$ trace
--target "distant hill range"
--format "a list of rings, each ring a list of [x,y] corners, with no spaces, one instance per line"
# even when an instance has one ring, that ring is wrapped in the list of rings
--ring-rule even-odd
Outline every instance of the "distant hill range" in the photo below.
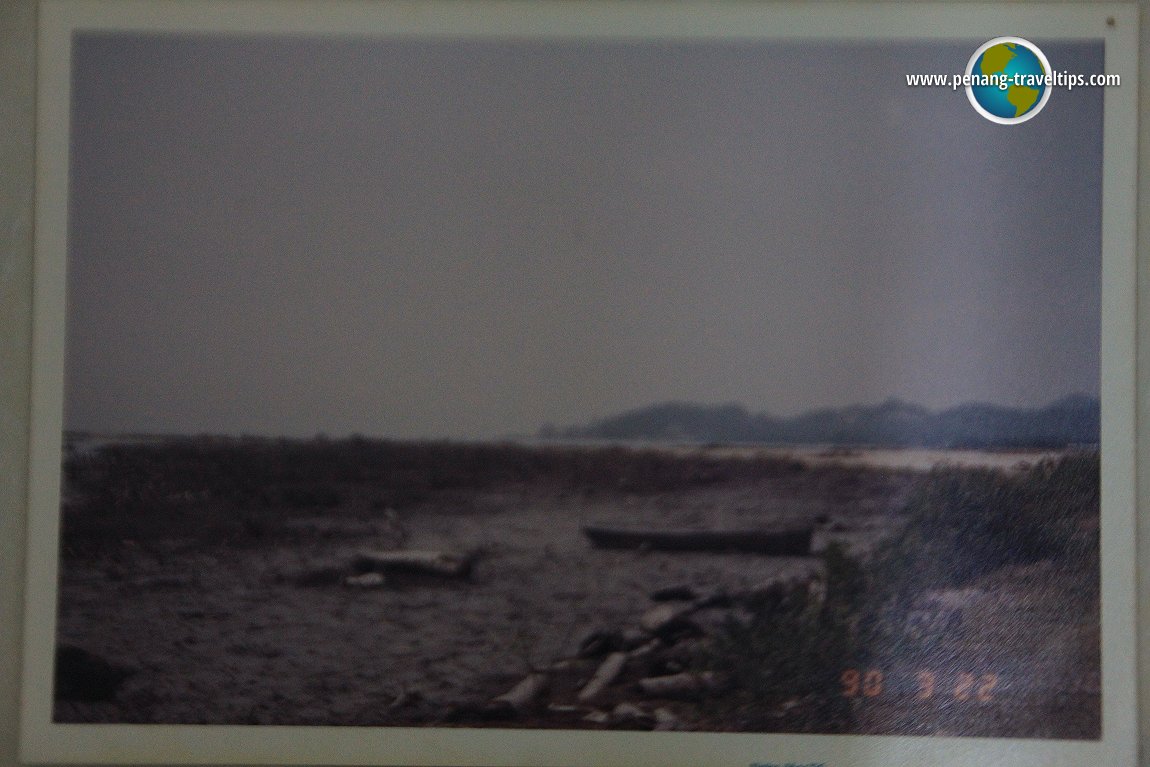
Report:
[[[695,443],[744,443],[952,448],[998,448],[1021,447],[1052,448],[1078,444],[1098,444],[1100,432],[1100,399],[1083,395],[1071,395],[1042,408],[1028,409],[971,403],[936,412],[894,398],[873,406],[860,405],[814,410],[788,419],[748,412],[742,405],[706,405],[676,402],[657,404],[616,415],[585,426],[560,429],[545,427],[538,435],[543,438],[690,442]]]

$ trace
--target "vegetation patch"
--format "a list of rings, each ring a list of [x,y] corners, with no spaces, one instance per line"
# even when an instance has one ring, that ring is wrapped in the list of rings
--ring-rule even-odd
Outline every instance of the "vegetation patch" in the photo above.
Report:
[[[1099,582],[1099,459],[1097,453],[1083,453],[1043,462],[1018,474],[939,467],[913,492],[905,508],[906,525],[864,562],[851,557],[834,544],[824,552],[824,577],[812,587],[800,584],[767,593],[749,605],[749,620],[728,622],[715,642],[709,665],[727,680],[728,692],[713,701],[717,718],[731,716],[755,728],[771,724],[775,729],[828,732],[851,730],[853,713],[844,690],[844,676],[894,658],[911,664],[942,654],[961,655],[962,632],[946,626],[924,633],[911,608],[927,592],[971,586],[1009,568],[1044,562],[1070,585],[1086,582],[1096,596]]]
[[[743,459],[622,447],[544,446],[376,440],[363,438],[302,440],[210,437],[191,437],[107,445],[94,451],[71,455],[64,464],[66,499],[63,509],[63,543],[77,555],[117,545],[123,539],[193,538],[242,544],[260,541],[284,532],[284,522],[299,515],[348,512],[361,497],[364,514],[416,508],[431,501],[446,501],[466,509],[478,492],[495,487],[530,485],[586,496],[616,494],[648,495],[797,475],[806,471],[802,463],[793,459],[756,457]]]
[[[964,586],[1000,568],[1052,559],[1072,568],[1098,568],[1099,460],[1098,453],[1081,453],[1042,462],[1026,471],[1012,474],[983,470],[938,468],[909,500],[906,511],[908,521],[902,532],[882,546],[868,567],[873,595],[883,600],[921,590]]]

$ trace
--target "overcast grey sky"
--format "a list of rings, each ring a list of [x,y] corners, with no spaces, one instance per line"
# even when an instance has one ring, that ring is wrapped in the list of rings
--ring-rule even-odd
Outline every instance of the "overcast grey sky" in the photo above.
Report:
[[[959,72],[982,39],[962,43],[831,44],[327,39],[84,34],[74,46],[66,424],[88,430],[482,438],[535,431],[542,423],[576,424],[658,401],[735,402],[776,414],[898,397],[936,409],[972,401],[1036,407],[1071,392],[1099,393],[1101,90],[1056,90],[1041,115],[1019,126],[994,125],[974,112],[962,91],[906,87],[905,73]],[[1039,42],[1055,70],[1102,72],[1102,44]]]

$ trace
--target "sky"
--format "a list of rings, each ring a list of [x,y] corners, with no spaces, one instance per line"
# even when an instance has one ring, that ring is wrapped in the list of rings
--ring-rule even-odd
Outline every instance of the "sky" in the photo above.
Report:
[[[982,42],[833,43],[343,38],[102,33],[77,35],[73,53],[65,427],[91,431],[488,439],[535,432],[544,424],[576,425],[656,402],[734,403],[779,416],[896,397],[937,410],[971,401],[1035,408],[1071,393],[1099,394],[1102,90],[1055,90],[1042,113],[1020,126],[999,126],[975,113],[962,90],[906,87],[905,74],[959,72]],[[1102,43],[1038,41],[1056,71],[1102,72]]]

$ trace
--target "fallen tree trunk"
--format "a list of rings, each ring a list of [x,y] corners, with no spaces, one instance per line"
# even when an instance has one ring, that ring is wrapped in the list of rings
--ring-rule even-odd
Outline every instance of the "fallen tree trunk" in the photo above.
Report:
[[[465,578],[470,575],[476,558],[473,554],[457,554],[435,551],[406,551],[360,552],[353,558],[352,566],[357,572],[402,573],[424,574],[450,578]]]
[[[582,702],[593,700],[621,673],[628,657],[626,652],[614,652],[600,665],[590,681],[585,685],[578,695],[578,700]]]

